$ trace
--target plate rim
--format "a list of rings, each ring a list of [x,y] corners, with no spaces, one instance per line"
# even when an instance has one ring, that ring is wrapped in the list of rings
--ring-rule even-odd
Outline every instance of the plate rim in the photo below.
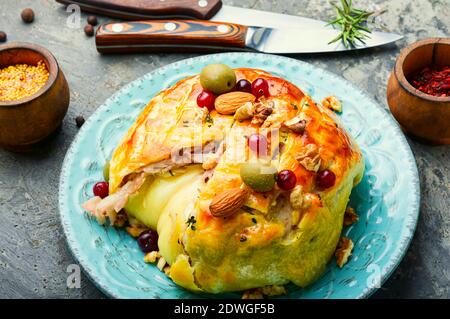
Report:
[[[369,96],[365,91],[343,77],[332,72],[307,62],[289,57],[283,56],[260,53],[242,52],[229,52],[225,53],[221,53],[202,55],[176,61],[157,68],[127,83],[105,100],[89,117],[77,133],[66,152],[61,169],[58,188],[58,205],[60,221],[69,251],[74,260],[80,264],[83,272],[95,286],[101,290],[107,297],[118,298],[128,298],[117,293],[107,286],[103,284],[101,279],[92,273],[89,266],[80,255],[77,248],[74,245],[74,240],[69,230],[66,226],[66,214],[63,213],[66,209],[62,192],[65,187],[66,179],[69,169],[69,165],[75,153],[75,149],[84,133],[97,116],[105,110],[109,104],[126,92],[134,83],[150,78],[155,74],[164,70],[176,67],[180,64],[184,63],[189,64],[195,63],[196,60],[217,57],[217,60],[224,56],[231,57],[236,55],[249,57],[256,56],[267,56],[271,61],[276,60],[288,60],[292,63],[295,63],[312,68],[323,73],[325,77],[334,78],[345,83],[350,88],[356,91],[373,104],[380,112],[381,116],[391,124],[396,134],[401,140],[401,144],[406,152],[411,166],[412,190],[414,201],[409,204],[411,210],[407,216],[411,219],[408,224],[404,227],[403,232],[408,232],[402,236],[403,240],[397,245],[389,260],[385,271],[381,273],[381,283],[380,287],[387,281],[403,259],[408,250],[414,236],[420,212],[420,204],[421,200],[420,187],[420,179],[416,160],[406,137],[400,127],[391,114],[376,101]],[[355,299],[368,298],[380,288],[376,287],[368,287],[361,292]]]

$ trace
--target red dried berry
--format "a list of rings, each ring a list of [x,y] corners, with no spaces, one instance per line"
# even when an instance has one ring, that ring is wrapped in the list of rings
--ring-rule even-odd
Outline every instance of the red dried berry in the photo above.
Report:
[[[250,93],[252,93],[252,85],[249,81],[245,79],[242,79],[237,82],[235,89],[238,91]]]
[[[323,170],[318,173],[316,178],[316,182],[319,187],[319,188],[324,189],[330,188],[330,187],[334,186],[336,180],[336,176],[332,171],[328,170]]]
[[[215,99],[216,98],[214,94],[208,91],[204,90],[198,95],[197,100],[197,105],[200,107],[204,107],[206,108],[210,111],[214,109],[214,105]]]
[[[269,87],[268,83],[265,79],[259,78],[257,78],[252,84],[252,94],[258,98],[262,96],[268,97],[269,95]]]
[[[143,232],[142,232],[137,239],[138,244],[140,248],[143,252],[148,253],[154,251],[158,251],[158,236],[157,232],[151,229],[148,230]]]
[[[294,172],[290,170],[283,170],[278,173],[277,180],[277,185],[283,190],[289,190],[293,189],[296,185],[297,180],[296,176]]]
[[[103,199],[109,195],[109,184],[106,182],[97,182],[93,187],[93,194],[96,196],[98,196]]]

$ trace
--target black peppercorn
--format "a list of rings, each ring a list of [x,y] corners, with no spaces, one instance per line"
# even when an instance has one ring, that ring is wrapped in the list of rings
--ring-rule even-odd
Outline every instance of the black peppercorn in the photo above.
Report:
[[[1,31],[0,32],[0,42],[6,42],[7,38],[7,34],[5,32]]]
[[[90,16],[88,16],[87,20],[88,24],[93,25],[91,26],[96,26],[98,24],[97,17],[92,15]]]
[[[91,24],[87,24],[84,28],[84,31],[87,36],[89,36],[89,37],[94,35],[94,28]]]
[[[83,116],[77,116],[75,119],[77,127],[81,127],[84,124],[85,120]]]
[[[22,20],[26,23],[30,23],[34,21],[34,11],[30,8],[26,8],[22,10],[21,15]]]

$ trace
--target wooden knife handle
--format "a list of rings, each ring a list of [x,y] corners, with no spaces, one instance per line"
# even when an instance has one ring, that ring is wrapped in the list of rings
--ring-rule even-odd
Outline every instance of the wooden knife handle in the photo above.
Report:
[[[152,19],[175,18],[190,18],[207,20],[216,14],[222,6],[222,0],[124,0],[55,0],[63,4],[76,4],[80,6],[81,10],[111,17],[129,20]]]
[[[146,52],[165,52],[212,51],[235,49],[244,49],[247,31],[247,27],[242,25],[209,21],[193,20],[148,20],[146,21],[120,22],[103,24],[98,29],[96,35],[96,42],[97,50],[101,53],[123,53]]]

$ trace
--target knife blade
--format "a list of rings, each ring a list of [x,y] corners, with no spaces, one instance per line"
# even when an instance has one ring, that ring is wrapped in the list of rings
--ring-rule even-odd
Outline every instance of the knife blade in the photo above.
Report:
[[[145,21],[138,21],[107,23],[100,26],[96,34],[96,42],[97,50],[102,53],[169,52],[180,52],[241,50],[280,54],[331,52],[348,50],[342,43],[328,44],[328,42],[338,34],[338,30],[323,28],[276,28],[250,27],[238,24],[212,21],[190,20],[147,20]],[[387,33],[373,33],[366,43],[355,47],[354,49],[362,49],[398,40],[400,36]]]
[[[226,22],[237,24],[260,27],[279,28],[290,28],[294,27],[311,28],[321,28],[325,27],[327,23],[323,21],[305,17],[258,10],[231,6],[223,5],[221,9],[209,20],[213,21]]]

